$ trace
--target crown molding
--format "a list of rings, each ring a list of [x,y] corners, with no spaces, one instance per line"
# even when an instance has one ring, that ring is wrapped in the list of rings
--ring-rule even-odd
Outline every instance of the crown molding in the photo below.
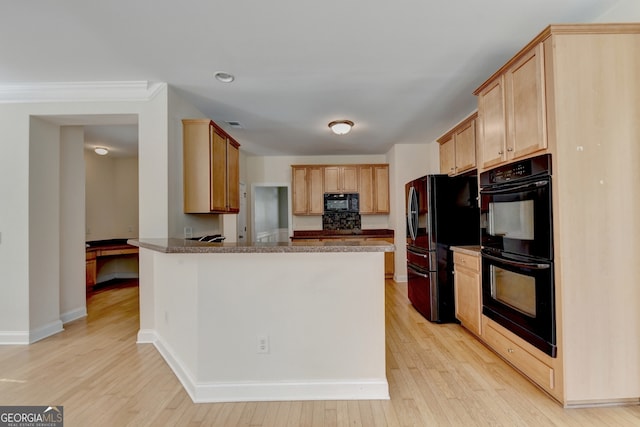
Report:
[[[0,85],[0,103],[28,103],[51,102],[70,102],[87,101],[91,102],[102,101],[147,101],[153,98],[161,89],[166,87],[168,83],[160,82],[136,81],[117,81],[113,82],[61,82],[16,84]]]

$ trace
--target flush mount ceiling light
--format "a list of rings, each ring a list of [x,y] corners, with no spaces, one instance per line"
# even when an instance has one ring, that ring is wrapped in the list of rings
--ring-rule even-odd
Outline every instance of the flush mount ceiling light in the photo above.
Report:
[[[338,121],[333,121],[328,124],[329,127],[335,134],[340,135],[347,134],[351,129],[354,125],[354,122],[353,122],[349,120],[336,120]]]
[[[108,154],[108,149],[103,147],[96,147],[94,150],[96,154],[103,156]]]
[[[230,83],[234,81],[235,77],[231,74],[224,72],[220,71],[215,73],[215,78],[219,81],[225,83]]]

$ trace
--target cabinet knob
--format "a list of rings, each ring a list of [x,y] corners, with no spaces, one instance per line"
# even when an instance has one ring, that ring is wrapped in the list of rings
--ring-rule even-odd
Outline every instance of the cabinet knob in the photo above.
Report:
[[[514,353],[514,350],[511,348],[509,348],[507,349],[508,353]]]
[[[501,150],[502,151],[498,151],[498,154],[501,155],[505,153]]]
[[[510,146],[507,150],[507,151],[512,152],[514,149],[511,147]]]

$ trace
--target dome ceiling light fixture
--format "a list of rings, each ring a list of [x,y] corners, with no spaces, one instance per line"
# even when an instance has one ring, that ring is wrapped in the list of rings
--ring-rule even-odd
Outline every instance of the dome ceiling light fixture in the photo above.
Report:
[[[328,126],[335,134],[339,135],[343,135],[349,133],[351,129],[354,125],[354,122],[349,120],[337,120],[329,123]]]
[[[102,147],[96,147],[94,150],[96,154],[103,156],[108,154],[109,152],[110,151],[106,148]]]
[[[215,78],[219,81],[223,83],[229,83],[234,82],[235,78],[232,74],[222,71],[220,71],[215,73]]]

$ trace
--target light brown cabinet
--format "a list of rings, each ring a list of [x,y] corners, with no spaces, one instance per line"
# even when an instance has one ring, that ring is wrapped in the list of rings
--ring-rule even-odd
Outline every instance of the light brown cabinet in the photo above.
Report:
[[[292,165],[293,215],[322,215],[324,206],[324,193],[339,192],[347,192],[360,193],[360,213],[364,215],[371,214],[386,214],[390,213],[389,188],[389,164],[357,164],[355,165]]]
[[[88,250],[86,253],[86,288],[92,288],[96,284],[97,268],[97,262],[96,251],[92,250]]]
[[[461,321],[462,325],[475,335],[481,336],[481,308],[482,304],[481,295],[482,295],[480,273],[480,260],[479,253],[473,255],[466,253],[458,252],[454,247],[453,251],[454,265],[454,282],[455,310],[456,318]]]
[[[544,57],[544,43],[537,43],[515,61],[507,68],[490,79],[474,93],[478,96],[478,119],[480,130],[481,169],[487,169],[509,161],[525,157],[534,153],[539,154],[547,148],[547,138]]]
[[[208,119],[183,119],[183,159],[184,213],[237,213],[239,209],[239,144],[212,121]]]
[[[325,166],[323,170],[324,176],[324,192],[329,193],[343,193],[350,192],[354,193],[358,192],[358,168],[354,165],[347,165],[343,166]]]
[[[390,212],[389,191],[389,169],[388,164],[368,164],[358,166],[360,214],[387,214]]]
[[[640,177],[633,165],[638,153],[637,139],[629,135],[640,135],[640,92],[638,88],[640,23],[550,25],[485,82],[478,90],[481,158],[479,169],[490,167],[500,162],[547,153],[552,156],[553,174],[552,186],[553,206],[554,278],[556,314],[557,358],[551,358],[483,316],[482,337],[493,349],[565,406],[636,404],[640,398],[640,335],[629,332],[629,325],[640,325],[640,287],[632,285],[629,278],[640,278],[640,265],[628,261],[640,258],[640,233],[640,198],[631,196],[640,193]],[[506,149],[510,156],[491,152],[489,147],[503,135],[507,140]]]
[[[323,203],[324,186],[323,188],[324,175],[322,166],[306,165],[293,165],[292,170],[293,215],[322,215],[324,209]]]
[[[440,145],[440,173],[451,175],[455,175],[467,172],[475,169],[477,165],[476,148],[476,125],[477,113],[473,113],[472,115],[466,118],[460,123],[437,140]]]

